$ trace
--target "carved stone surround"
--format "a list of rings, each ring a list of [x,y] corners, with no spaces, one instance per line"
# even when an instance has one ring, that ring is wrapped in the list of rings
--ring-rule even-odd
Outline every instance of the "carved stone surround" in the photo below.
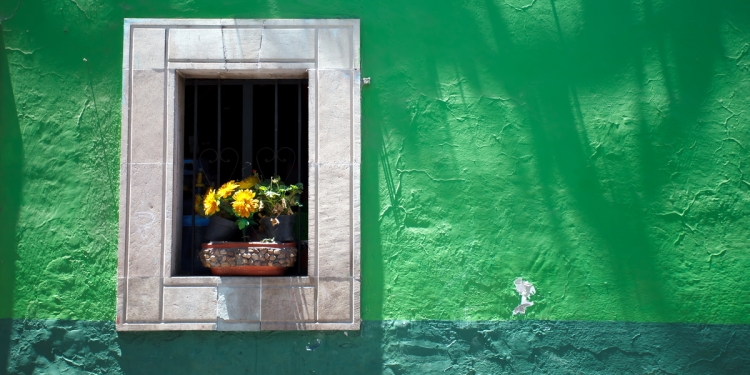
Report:
[[[359,20],[143,19],[125,19],[124,30],[122,135],[117,305],[117,330],[357,330],[360,324],[360,101]],[[309,277],[175,277],[173,265],[179,248],[181,208],[183,100],[185,78],[286,78],[309,78],[309,180],[306,188],[309,194]]]

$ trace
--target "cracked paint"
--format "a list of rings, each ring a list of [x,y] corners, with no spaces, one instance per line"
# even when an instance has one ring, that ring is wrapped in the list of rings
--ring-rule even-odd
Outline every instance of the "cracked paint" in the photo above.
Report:
[[[19,0],[16,5],[12,12],[6,17],[0,17],[0,24],[1,24],[5,21],[9,20],[13,18],[20,7],[22,1],[20,0]]]

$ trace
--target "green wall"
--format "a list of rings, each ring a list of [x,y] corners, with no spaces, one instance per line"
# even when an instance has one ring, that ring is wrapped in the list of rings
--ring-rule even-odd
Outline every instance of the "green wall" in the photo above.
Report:
[[[552,321],[533,320],[492,322],[398,321],[365,321],[360,332],[181,332],[115,333],[114,322],[14,320],[9,367],[9,374],[132,374],[136,375],[193,374],[323,374],[327,375],[376,374],[445,374],[449,375],[530,374],[739,374],[746,373],[750,359],[750,326]]]
[[[747,323],[750,318],[747,270],[750,265],[747,249],[750,220],[750,180],[746,175],[750,137],[746,108],[749,100],[747,49],[750,14],[747,2],[704,3],[687,1],[509,1],[419,5],[415,2],[371,20],[367,18],[379,9],[362,12],[363,76],[373,76],[373,85],[363,91],[364,153],[364,197],[377,193],[380,199],[363,201],[363,228],[380,228],[363,233],[363,284],[382,275],[382,294],[364,294],[363,303],[367,318],[472,320],[477,319],[508,319],[518,299],[509,282],[521,275],[534,282],[539,293],[528,318],[551,319]]]
[[[112,322],[115,313],[119,180],[122,35],[123,18],[361,18],[362,76],[373,79],[362,91],[362,317],[377,328],[393,321],[453,322],[452,328],[471,321],[582,321],[594,332],[598,321],[729,324],[739,328],[750,322],[748,231],[750,227],[749,125],[750,85],[750,4],[745,1],[508,0],[504,1],[313,1],[181,0],[177,1],[7,0],[0,3],[0,283],[1,333],[0,352],[25,340],[15,328],[22,321]],[[511,283],[517,276],[532,280],[538,292],[526,316],[510,316],[519,299]],[[399,338],[384,335],[381,350]],[[168,338],[143,335],[156,343]],[[285,345],[270,335],[269,345]]]

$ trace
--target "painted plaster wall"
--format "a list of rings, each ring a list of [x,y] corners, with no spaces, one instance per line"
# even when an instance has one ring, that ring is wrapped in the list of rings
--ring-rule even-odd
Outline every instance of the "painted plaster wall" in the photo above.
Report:
[[[50,335],[74,328],[48,328],[42,320],[107,321],[114,319],[123,18],[220,17],[255,18],[361,18],[362,74],[373,82],[363,89],[362,246],[362,318],[379,327],[393,320],[451,322],[521,320],[718,323],[735,330],[750,322],[748,231],[750,224],[749,129],[750,5],[743,1],[558,1],[528,0],[443,2],[293,1],[49,1],[7,0],[0,3],[0,239],[0,317],[6,328],[29,321]],[[539,291],[526,317],[510,317],[519,299],[511,287],[514,277],[531,279]],[[175,338],[178,347],[192,347],[191,335],[138,336],[147,346]],[[387,349],[401,338],[383,332],[377,356],[385,364]],[[15,330],[30,335],[11,340],[10,333],[0,335],[0,348],[33,340],[35,333]],[[272,335],[249,336],[283,348],[286,342]],[[313,334],[282,334],[290,340],[306,341]],[[419,330],[415,340],[432,336]],[[728,341],[716,337],[717,348]]]
[[[516,374],[744,374],[750,359],[750,326],[638,323],[550,321],[533,320],[494,322],[384,321],[366,321],[359,332],[188,332],[114,333],[114,322],[15,320],[8,368],[10,374],[51,374],[55,373],[110,374],[354,374]]]

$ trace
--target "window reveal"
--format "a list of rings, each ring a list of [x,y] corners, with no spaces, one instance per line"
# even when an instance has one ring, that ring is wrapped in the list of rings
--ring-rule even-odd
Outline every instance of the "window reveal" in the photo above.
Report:
[[[253,80],[228,80],[188,79],[185,83],[185,101],[183,149],[184,153],[182,239],[178,270],[180,276],[210,275],[209,270],[204,267],[198,258],[201,244],[206,241],[203,237],[208,220],[194,213],[194,197],[210,187],[216,188],[226,181],[243,179],[256,171],[266,178],[277,175],[289,184],[302,183],[307,187],[308,132],[307,125],[308,81],[303,79]],[[307,276],[307,191],[301,197],[302,206],[298,212],[295,231],[300,255],[295,267],[288,272],[288,276]]]

